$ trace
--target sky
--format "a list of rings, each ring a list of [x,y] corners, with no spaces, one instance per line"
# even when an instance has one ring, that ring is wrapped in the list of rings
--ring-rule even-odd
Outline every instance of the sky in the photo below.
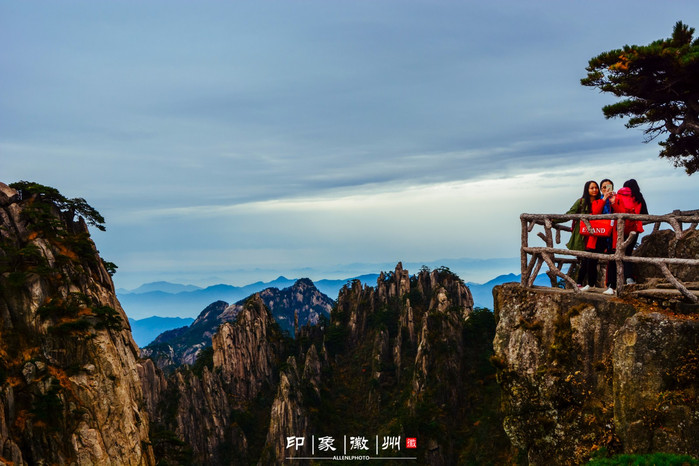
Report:
[[[140,1],[0,1],[0,182],[29,180],[58,188],[66,197],[83,197],[106,218],[107,232],[92,232],[103,259],[116,263],[115,285],[124,289],[159,280],[203,286],[221,283],[240,285],[278,277],[343,278],[384,270],[396,263],[438,263],[463,258],[486,260],[513,258],[514,270],[499,260],[500,269],[452,269],[467,281],[485,282],[499,273],[518,272],[521,213],[564,213],[581,194],[586,180],[612,178],[619,188],[627,178],[637,179],[653,215],[698,208],[699,182],[658,156],[657,143],[644,144],[642,129],[625,129],[623,120],[605,120],[600,109],[615,100],[579,83],[589,59],[604,51],[669,37],[677,20],[699,28],[699,1],[464,1],[416,0]]]

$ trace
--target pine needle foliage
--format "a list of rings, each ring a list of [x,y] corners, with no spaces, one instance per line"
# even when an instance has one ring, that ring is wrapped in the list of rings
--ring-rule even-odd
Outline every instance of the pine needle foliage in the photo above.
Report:
[[[66,198],[55,188],[37,183],[26,181],[20,181],[10,184],[9,186],[20,192],[23,199],[31,197],[35,197],[48,203],[55,205],[68,220],[72,222],[76,216],[80,216],[85,220],[87,224],[93,226],[101,231],[106,230],[104,217],[94,208],[87,203],[84,198]]]
[[[661,149],[659,156],[671,160],[676,167],[683,167],[689,176],[699,170],[699,38],[693,39],[695,30],[680,21],[676,23],[671,38],[654,41],[647,46],[629,45],[603,53],[589,60],[586,77],[581,80],[581,85],[598,88],[601,92],[610,93],[622,100],[602,108],[605,118],[628,118],[626,128],[644,128],[645,142],[667,137],[659,142]]]

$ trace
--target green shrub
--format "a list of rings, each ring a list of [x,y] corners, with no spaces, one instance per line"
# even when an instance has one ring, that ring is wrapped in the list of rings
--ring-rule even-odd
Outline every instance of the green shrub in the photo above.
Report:
[[[46,394],[43,395],[39,394],[33,400],[31,412],[35,419],[46,423],[46,424],[55,426],[54,420],[62,417],[63,403],[59,395],[60,393],[60,385],[57,379],[53,379],[50,387]]]
[[[349,333],[347,328],[343,325],[330,325],[327,329],[325,342],[328,352],[332,355],[336,355],[344,351],[347,337]]]
[[[112,276],[116,273],[116,270],[118,267],[115,263],[107,261],[104,261],[102,258],[102,262],[109,275]]]
[[[74,321],[66,322],[49,328],[49,331],[55,335],[64,336],[70,335],[76,333],[86,332],[92,328],[92,324],[85,319],[82,319]]]
[[[388,330],[390,338],[397,335],[400,315],[400,310],[395,303],[390,303],[389,306],[385,306],[379,309],[374,313],[368,316],[368,327],[371,329],[375,329],[379,330],[384,329]]]
[[[17,247],[10,241],[4,240],[0,240],[0,270],[0,274],[8,273],[8,284],[13,287],[19,287],[26,283],[27,278],[30,273],[34,273],[41,276],[46,276],[52,272],[47,260],[39,248],[34,244],[30,243],[22,247]]]
[[[680,455],[664,453],[653,453],[645,455],[637,455],[625,454],[619,455],[609,458],[592,458],[587,465],[602,466],[612,466],[616,465],[631,466],[682,466],[699,465],[699,460],[687,455]]]
[[[195,362],[191,368],[192,372],[201,378],[204,368],[207,367],[210,372],[213,368],[213,358],[214,352],[213,347],[209,346],[201,350]]]
[[[96,305],[93,310],[93,311],[99,321],[95,327],[98,329],[109,329],[120,330],[123,328],[123,324],[121,316],[115,309],[109,306],[100,305]]]
[[[37,312],[40,317],[47,318],[76,317],[80,309],[80,304],[77,300],[69,298],[66,302],[59,299],[53,299],[38,308]]]
[[[152,425],[150,432],[150,438],[153,448],[154,455],[158,466],[181,465],[193,464],[193,450],[190,445],[183,441],[173,432],[164,428],[159,425]]]

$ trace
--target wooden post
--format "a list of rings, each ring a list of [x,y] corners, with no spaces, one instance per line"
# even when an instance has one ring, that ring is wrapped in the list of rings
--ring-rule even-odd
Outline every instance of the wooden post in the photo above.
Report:
[[[617,295],[619,295],[624,285],[624,274],[622,257],[624,256],[623,238],[625,223],[622,216],[617,216],[616,225],[615,223],[617,238],[615,254],[615,259],[617,270],[616,269]]]
[[[520,215],[521,223],[521,283],[523,286],[527,286],[528,280],[528,276],[526,276],[527,270],[527,254],[524,249],[524,248],[528,247],[528,220],[524,218],[524,214]]]
[[[547,217],[544,220],[545,233],[546,239],[546,243],[547,247],[553,247],[553,238],[551,230],[552,226],[551,220]]]
[[[578,289],[575,281],[571,278],[564,274],[559,270],[557,270],[555,266],[547,254],[542,254],[543,259],[549,267],[555,274],[563,279],[571,285],[574,292],[577,293],[582,293]]]
[[[675,286],[678,290],[694,304],[699,304],[699,298],[688,290],[682,283],[673,276],[666,264],[662,263],[659,265],[661,270],[663,274],[669,282]]]
[[[533,284],[535,280],[538,275],[542,265],[543,265],[543,260],[542,256],[539,256],[533,271],[529,276],[527,286],[529,287],[533,286]]]

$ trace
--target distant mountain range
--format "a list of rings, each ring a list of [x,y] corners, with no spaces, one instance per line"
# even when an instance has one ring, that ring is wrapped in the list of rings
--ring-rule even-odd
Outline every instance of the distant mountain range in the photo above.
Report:
[[[133,290],[117,290],[119,299],[129,318],[134,339],[140,347],[144,347],[150,343],[160,334],[166,331],[191,325],[195,316],[203,309],[216,301],[237,302],[257,292],[270,288],[284,289],[293,286],[296,280],[281,276],[270,282],[258,282],[240,287],[225,285],[216,285],[205,288],[164,282],[147,283]],[[493,301],[492,290],[494,286],[509,282],[520,282],[520,275],[511,274],[501,275],[483,284],[467,282],[474,300],[474,307],[493,309]],[[320,280],[314,283],[315,287],[325,295],[333,299],[337,297],[342,286],[355,279],[359,279],[364,285],[375,286],[378,274],[368,274],[349,279],[335,280]],[[536,286],[549,286],[550,282],[543,273],[535,281]],[[137,318],[140,316],[151,316],[144,318]]]
[[[193,364],[202,349],[210,347],[212,337],[218,330],[222,323],[235,321],[239,313],[243,311],[246,299],[231,305],[221,300],[212,303],[205,308],[191,325],[166,331],[157,336],[149,345],[142,348],[142,356],[152,358],[160,368],[169,371],[184,363]],[[293,336],[295,332],[295,321],[298,320],[298,329],[308,324],[317,325],[322,317],[328,318],[335,301],[318,290],[310,279],[299,279],[292,286],[282,289],[271,287],[259,292],[259,297],[283,332]]]
[[[215,301],[236,302],[253,294],[268,288],[276,288],[281,289],[291,287],[297,280],[281,276],[270,282],[257,282],[241,287],[223,284],[219,284],[203,288],[199,288],[192,285],[180,285],[167,282],[156,282],[145,284],[131,291],[122,289],[117,290],[117,296],[126,313],[131,319],[140,320],[152,316],[194,318],[204,308]],[[347,283],[355,279],[359,280],[364,284],[375,285],[379,274],[368,274],[346,279],[332,280],[323,279],[313,283],[324,294],[334,299],[338,296],[339,290]]]
[[[200,290],[203,288],[193,285],[185,285],[167,282],[168,281],[155,281],[157,282],[146,283],[133,290],[119,289],[116,292],[126,294],[130,293],[137,294],[141,294],[155,291],[159,291],[173,294],[181,292],[186,292]]]
[[[153,341],[157,336],[166,331],[181,327],[189,326],[194,320],[193,318],[167,317],[162,317],[154,316],[148,318],[137,320],[129,318],[133,338],[138,345],[142,347]]]

